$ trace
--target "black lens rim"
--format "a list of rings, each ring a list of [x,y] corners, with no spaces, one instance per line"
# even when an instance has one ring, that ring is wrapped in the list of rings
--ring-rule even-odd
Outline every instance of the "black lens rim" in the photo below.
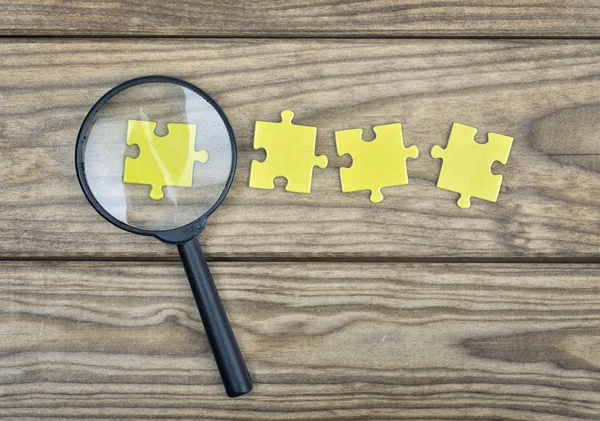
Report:
[[[136,234],[155,237],[162,241],[173,244],[182,244],[196,237],[204,229],[207,219],[224,200],[232,185],[237,165],[237,149],[233,129],[223,110],[208,94],[196,86],[183,80],[169,76],[154,75],[135,78],[124,82],[111,89],[98,100],[87,114],[80,129],[77,139],[75,151],[75,164],[78,181],[87,200],[98,213],[108,221],[119,228]],[[159,231],[145,230],[131,226],[115,218],[103,208],[93,195],[85,177],[84,152],[84,146],[88,130],[94,118],[100,109],[112,98],[119,93],[130,87],[146,83],[157,83],[155,82],[176,84],[192,91],[204,98],[218,113],[228,131],[232,149],[232,159],[230,173],[224,189],[220,197],[202,216],[188,224],[174,229]]]

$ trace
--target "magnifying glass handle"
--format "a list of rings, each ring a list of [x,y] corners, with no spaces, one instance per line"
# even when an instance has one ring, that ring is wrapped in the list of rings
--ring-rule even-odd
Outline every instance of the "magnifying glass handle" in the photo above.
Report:
[[[252,380],[250,376],[214,283],[205,258],[197,238],[177,246],[198,307],[203,324],[228,396],[235,397],[248,393],[252,390]]]

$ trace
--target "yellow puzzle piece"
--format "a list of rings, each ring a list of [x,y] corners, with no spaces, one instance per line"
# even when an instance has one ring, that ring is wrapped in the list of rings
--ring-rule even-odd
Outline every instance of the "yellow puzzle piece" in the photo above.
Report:
[[[462,208],[469,208],[471,204],[470,197],[476,197],[496,203],[502,181],[502,176],[493,174],[490,166],[496,161],[506,165],[513,142],[513,137],[492,133],[488,133],[488,142],[484,144],[477,143],[474,138],[478,130],[472,127],[454,122],[447,146],[444,150],[436,145],[431,150],[431,157],[436,158],[442,158],[443,162],[437,185],[439,188],[459,193],[458,206]]]
[[[417,158],[419,152],[417,146],[404,147],[401,124],[390,124],[373,127],[376,137],[373,141],[367,142],[362,140],[362,129],[352,129],[335,132],[338,155],[351,154],[354,163],[348,168],[340,168],[341,187],[343,192],[351,192],[365,190],[371,190],[370,200],[375,203],[381,202],[384,197],[380,189],[387,187],[403,185],[408,183],[408,177],[406,163],[407,158]]]
[[[208,154],[206,150],[195,151],[196,125],[179,123],[167,123],[168,135],[162,137],[155,135],[156,122],[135,120],[128,120],[127,145],[137,144],[141,150],[138,158],[126,157],[124,164],[123,181],[126,183],[151,185],[150,197],[155,200],[160,200],[164,197],[163,186],[192,187],[194,162],[198,161],[205,164],[208,160]]]
[[[254,141],[254,149],[266,149],[266,161],[261,162],[251,161],[249,187],[260,189],[274,189],[274,178],[281,176],[287,179],[286,191],[302,193],[311,193],[313,166],[323,168],[327,166],[328,160],[326,156],[315,156],[316,134],[318,130],[314,127],[295,125],[291,123],[295,113],[289,110],[285,110],[280,113],[282,121],[278,123],[257,121],[255,126]]]

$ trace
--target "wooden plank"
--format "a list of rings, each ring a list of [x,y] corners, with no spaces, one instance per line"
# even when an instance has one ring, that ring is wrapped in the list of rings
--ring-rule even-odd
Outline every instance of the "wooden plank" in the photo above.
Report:
[[[308,0],[267,0],[234,2],[212,1],[195,2],[176,0],[167,3],[157,0],[141,2],[133,0],[118,0],[107,2],[84,0],[61,2],[50,0],[37,1],[5,0],[0,9],[0,35],[48,35],[71,36],[75,35],[110,36],[273,36],[380,37],[450,36],[559,37],[597,37],[600,26],[600,7],[592,0],[570,0],[557,3],[544,0],[487,0],[479,1],[451,0],[442,2],[430,0],[399,1],[385,0],[353,1]]]
[[[11,419],[81,419],[326,420],[398,420],[402,419],[455,420],[567,420],[596,419],[600,409],[600,329],[600,291],[597,280],[600,265],[375,264],[296,264],[215,263],[212,270],[255,382],[255,392],[235,401],[225,397],[182,268],[176,264],[2,262],[0,268],[0,414]]]
[[[105,222],[86,202],[76,180],[73,162],[74,143],[82,120],[95,101],[115,84],[136,76],[157,73],[181,77],[203,87],[226,109],[238,138],[239,166],[233,188],[221,209],[212,216],[202,240],[211,258],[435,259],[439,258],[594,259],[600,251],[600,191],[599,164],[600,44],[586,41],[538,42],[529,41],[419,40],[166,40],[102,41],[6,40],[0,44],[0,151],[3,161],[0,170],[0,256],[144,258],[175,257],[174,249],[148,238],[125,233]],[[428,156],[433,144],[445,145],[453,121],[479,127],[483,140],[488,130],[516,137],[508,166],[497,166],[505,177],[498,204],[475,200],[471,209],[462,211],[456,205],[457,194],[435,188],[440,162]],[[327,170],[314,169],[313,194],[305,195],[247,188],[250,160],[263,158],[265,153],[251,149],[254,120],[276,121],[284,108],[294,109],[298,123],[319,127],[317,154],[326,154],[331,161]],[[369,202],[367,192],[341,194],[338,167],[351,164],[349,157],[336,157],[333,131],[357,127],[366,129],[365,138],[372,138],[371,126],[402,121],[406,143],[418,145],[422,157],[409,163],[410,185],[383,190],[387,198],[378,206]]]

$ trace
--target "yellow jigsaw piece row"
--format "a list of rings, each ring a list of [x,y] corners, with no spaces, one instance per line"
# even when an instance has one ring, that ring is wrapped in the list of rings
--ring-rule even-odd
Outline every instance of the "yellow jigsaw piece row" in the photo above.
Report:
[[[419,152],[415,145],[405,148],[403,139],[401,123],[376,126],[373,129],[377,137],[372,141],[366,142],[362,140],[363,129],[344,130],[335,132],[337,152],[339,156],[350,154],[353,160],[352,166],[348,168],[340,168],[340,173],[342,192],[350,192],[366,190],[371,190],[370,199],[372,203],[380,203],[384,197],[380,189],[387,187],[404,185],[408,183],[408,176],[406,164],[406,158],[417,159]]]
[[[329,162],[325,155],[315,156],[315,150],[317,129],[315,127],[296,125],[292,123],[294,113],[289,110],[285,110],[280,113],[282,121],[278,123],[257,121],[255,126],[254,141],[254,149],[266,149],[266,160],[262,162],[252,160],[250,174],[249,187],[260,189],[274,189],[274,178],[284,176],[287,180],[286,191],[301,193],[311,193],[312,176],[314,165],[324,169]]]
[[[350,129],[335,132],[337,152],[339,156],[350,154],[354,160],[350,168],[340,168],[341,187],[343,192],[370,191],[370,199],[374,204],[383,201],[383,188],[408,184],[407,158],[417,159],[419,152],[416,146],[404,147],[401,123],[374,126],[376,138],[369,142],[362,141],[362,129]],[[506,164],[514,140],[510,137],[490,132],[488,144],[479,144],[473,139],[478,129],[454,122],[446,150],[434,145],[431,151],[431,157],[444,159],[437,187],[462,194],[457,203],[460,208],[470,208],[470,198],[475,197],[495,202],[498,196],[503,176],[491,174],[491,165],[496,161]],[[311,193],[313,166],[325,168],[327,164],[327,157],[314,155],[317,128],[292,124],[294,113],[285,109],[281,114],[282,121],[278,123],[256,121],[254,138],[254,149],[266,149],[267,158],[264,162],[252,161],[249,184],[251,188],[274,189],[273,179],[280,176],[287,179],[286,191]]]
[[[168,135],[160,137],[155,134],[156,122],[150,121],[128,120],[127,145],[139,145],[140,152],[138,158],[126,157],[124,164],[123,181],[126,183],[151,185],[150,197],[155,200],[159,200],[164,197],[163,186],[192,187],[194,165],[196,161],[203,163],[208,162],[208,152],[204,150],[195,151],[196,125],[180,123],[167,123]]]
[[[436,145],[431,150],[431,157],[436,158],[442,158],[443,162],[438,181],[437,187],[443,189],[459,193],[458,206],[462,208],[469,208],[471,204],[470,197],[476,197],[493,202],[497,201],[502,181],[502,176],[493,174],[491,170],[491,166],[495,160],[505,165],[509,156],[513,141],[512,137],[494,133],[488,133],[488,142],[484,144],[477,143],[474,138],[478,130],[472,127],[454,122],[446,149]]]

